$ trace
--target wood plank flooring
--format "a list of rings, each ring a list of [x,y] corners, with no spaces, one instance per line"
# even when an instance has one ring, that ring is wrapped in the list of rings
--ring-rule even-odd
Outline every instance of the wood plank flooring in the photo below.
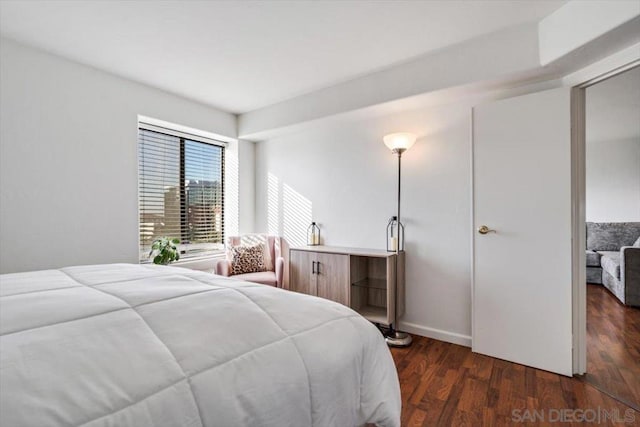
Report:
[[[539,426],[554,425],[573,426],[597,425],[604,426],[640,425],[640,412],[600,391],[583,378],[570,378],[473,353],[469,348],[421,337],[415,336],[413,345],[408,348],[395,348],[391,350],[399,373],[403,403],[402,426],[505,426],[516,425]],[[618,347],[624,345],[618,343],[612,350],[615,356],[604,357],[608,353],[603,349],[598,352],[598,366],[590,380],[608,384],[624,383],[635,397],[640,387],[640,378],[634,368],[625,368],[629,357],[636,357],[635,363],[639,363],[637,348],[626,353]],[[607,330],[622,325],[627,327],[632,340],[638,340],[637,321],[630,319],[611,320],[607,315],[608,310],[616,310],[605,302],[599,302],[597,294],[592,304],[601,317],[594,317],[589,327],[594,333],[607,335],[613,339]],[[601,419],[591,422],[576,422],[550,423],[552,416],[558,417],[560,409],[585,410],[582,416],[589,417],[599,415]],[[528,414],[539,417],[533,421],[529,421],[524,417]],[[605,419],[603,410],[617,418]],[[614,369],[612,361],[620,361],[621,365]],[[580,417],[581,412],[570,412],[573,417]]]
[[[584,377],[586,381],[621,400],[640,411],[640,309],[624,306],[605,288],[600,285],[587,285],[587,372]]]

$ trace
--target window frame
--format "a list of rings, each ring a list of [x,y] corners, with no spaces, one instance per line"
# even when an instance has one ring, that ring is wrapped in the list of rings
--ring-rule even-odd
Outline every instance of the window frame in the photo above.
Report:
[[[149,131],[177,138],[179,146],[179,183],[180,203],[180,242],[179,247],[180,261],[188,262],[203,258],[219,256],[224,253],[226,233],[225,223],[226,187],[226,150],[228,143],[195,133],[187,132],[168,127],[156,125],[139,119],[138,124],[137,152],[138,156],[137,168],[138,188],[138,241],[139,263],[144,264],[152,262],[143,253],[143,248],[141,234],[141,217],[142,211],[140,185],[141,174],[140,145],[141,141],[139,135],[140,130]],[[209,250],[196,250],[188,251],[183,244],[184,236],[188,233],[189,209],[185,182],[186,178],[186,140],[216,146],[221,148],[220,156],[221,216],[220,224],[221,228],[221,238],[220,247]]]

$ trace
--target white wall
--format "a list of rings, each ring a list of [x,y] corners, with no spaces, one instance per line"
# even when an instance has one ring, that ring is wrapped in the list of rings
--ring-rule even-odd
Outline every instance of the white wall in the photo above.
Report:
[[[395,213],[397,160],[382,143],[382,136],[393,131],[412,131],[420,136],[415,146],[403,156],[402,218],[406,226],[407,310],[400,327],[408,331],[470,345],[471,324],[470,273],[470,138],[471,115],[469,106],[449,106],[435,109],[425,109],[380,117],[319,123],[299,133],[277,137],[257,144],[256,157],[256,229],[282,235],[293,245],[304,244],[306,227],[312,219],[320,223],[324,244],[374,248],[385,248],[386,221]]]
[[[238,204],[239,208],[239,226],[236,234],[254,233],[255,223],[255,153],[256,147],[253,142],[239,140],[239,164],[243,166],[239,170],[239,188],[240,188]]]
[[[596,222],[611,222],[640,221],[640,66],[587,88],[586,93],[586,220]]]
[[[137,152],[137,118],[139,114],[231,137],[236,136],[236,119],[234,115],[35,50],[3,38],[0,47],[0,273],[82,264],[138,261]],[[229,158],[236,158],[237,168],[245,163],[253,164],[253,144],[241,141],[230,146]],[[239,189],[231,200],[242,201],[252,198],[253,177],[237,173]],[[247,231],[253,230],[253,217],[238,206],[236,226]]]
[[[592,222],[615,222],[640,221],[640,138],[632,139],[601,141],[588,141],[586,152],[586,219]]]

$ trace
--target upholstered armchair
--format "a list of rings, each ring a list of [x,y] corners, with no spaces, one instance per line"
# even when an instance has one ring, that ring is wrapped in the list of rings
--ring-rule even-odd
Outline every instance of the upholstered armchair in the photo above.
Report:
[[[228,248],[226,259],[219,261],[216,265],[215,273],[222,276],[231,277],[240,280],[258,283],[278,287],[283,287],[284,265],[284,259],[281,252],[281,239],[276,236],[268,236],[257,234],[248,234],[241,236],[230,236],[227,240],[227,248],[231,246],[248,245],[253,245],[261,242],[266,243],[266,251],[270,258],[267,262],[267,271],[232,275],[231,257]]]

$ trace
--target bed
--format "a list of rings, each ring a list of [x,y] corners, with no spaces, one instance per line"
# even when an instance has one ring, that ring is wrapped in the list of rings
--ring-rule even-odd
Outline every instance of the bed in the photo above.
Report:
[[[394,363],[379,330],[351,309],[327,300],[181,268],[149,265],[110,264],[1,275],[0,285],[0,426],[172,426],[359,426],[370,423],[386,427],[400,426],[400,390]]]

